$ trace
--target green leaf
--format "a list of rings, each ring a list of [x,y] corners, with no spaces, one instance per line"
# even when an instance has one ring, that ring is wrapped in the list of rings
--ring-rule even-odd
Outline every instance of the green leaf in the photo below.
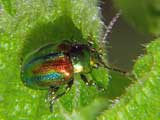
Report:
[[[12,3],[11,0],[1,0],[0,3],[2,3],[2,5],[3,5],[5,10],[11,15],[15,15],[16,11],[16,8],[12,8],[14,7],[12,5],[16,3],[14,2],[16,1],[12,0]]]
[[[115,101],[115,104],[109,109],[104,112],[98,119],[99,120],[149,120],[159,120],[160,116],[160,66],[160,38],[154,41],[148,45],[147,46],[147,54],[139,58],[134,67],[134,69],[133,73],[134,73],[137,80],[128,88],[127,89],[127,93]]]
[[[91,73],[87,75],[88,79],[93,79],[96,84],[95,86],[87,86],[80,78],[78,74],[74,76],[75,79],[74,84],[69,92],[56,101],[54,108],[54,112],[50,113],[48,104],[45,100],[48,91],[42,90],[33,90],[24,86],[20,79],[21,61],[31,52],[45,44],[52,42],[56,44],[64,41],[62,40],[69,40],[73,43],[75,39],[78,43],[87,43],[89,39],[94,42],[94,47],[98,50],[102,48],[104,55],[104,60],[106,51],[104,49],[105,46],[99,41],[102,33],[102,26],[97,5],[97,0],[80,0],[76,1],[70,0],[30,0],[22,1],[18,0],[10,1],[9,0],[1,2],[3,10],[0,11],[0,90],[0,119],[5,120],[19,119],[30,120],[78,120],[97,120],[95,119],[103,120],[107,119],[111,120],[124,119],[135,120],[139,119],[158,120],[160,117],[160,95],[159,97],[160,91],[159,85],[160,85],[159,75],[160,61],[159,62],[160,54],[160,39],[158,39],[147,46],[147,54],[139,58],[135,65],[133,72],[137,81],[134,81],[129,77],[111,70],[108,76],[108,72],[105,68],[94,69]],[[135,2],[134,8],[128,1],[122,2],[118,1],[117,5],[122,8],[124,14],[129,21],[131,21],[142,30],[159,35],[159,12],[147,12],[150,5],[149,2]],[[158,7],[158,1],[154,1],[151,5],[156,5],[152,8],[160,9]],[[105,91],[99,90],[96,85],[102,87]],[[148,5],[143,8],[142,5]],[[129,2],[134,3],[134,0]],[[133,10],[139,10],[138,12]]]
[[[11,1],[6,1],[2,4],[5,6],[6,4],[5,10],[1,11],[0,18],[0,86],[0,119],[5,120],[9,120],[14,119],[18,120],[22,119],[27,120],[34,120],[38,118],[40,120],[62,120],[66,119],[70,120],[78,117],[86,120],[86,118],[94,118],[109,104],[99,104],[102,102],[101,97],[103,97],[104,93],[103,91],[99,91],[96,86],[88,86],[80,79],[79,75],[75,75],[75,79],[74,84],[71,90],[57,101],[54,106],[54,112],[50,113],[49,109],[49,105],[45,101],[46,96],[48,91],[38,90],[33,90],[24,86],[20,78],[20,74],[21,60],[25,58],[29,53],[45,44],[50,42],[59,43],[66,39],[71,41],[75,40],[81,43],[87,43],[90,37],[93,41],[94,45],[97,49],[101,48],[99,40],[101,33],[102,24],[99,15],[99,11],[96,0],[80,0],[76,1],[68,0],[28,0],[24,1],[16,0],[15,4]],[[102,74],[98,77],[94,77],[94,81],[98,84],[102,85],[107,88],[108,78],[106,69],[101,68],[94,71],[95,75],[98,72]],[[93,114],[92,112],[88,115],[84,114],[87,109],[94,109]],[[16,9],[16,15],[11,15],[13,9]],[[92,78],[93,74],[87,77]]]
[[[127,21],[131,24],[136,28],[144,32],[147,32],[154,35],[159,36],[160,34],[160,1],[158,0],[114,0],[116,5],[117,6],[122,10],[123,14]]]

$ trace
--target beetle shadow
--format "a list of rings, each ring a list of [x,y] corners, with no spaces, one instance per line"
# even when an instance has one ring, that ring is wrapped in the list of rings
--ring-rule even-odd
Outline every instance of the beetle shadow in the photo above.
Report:
[[[44,45],[48,43],[56,43],[54,44],[60,43],[64,40],[67,40],[73,42],[73,40],[75,40],[79,42],[85,42],[83,38],[81,30],[77,28],[73,22],[73,21],[70,17],[66,16],[61,16],[59,17],[53,21],[48,21],[50,22],[43,21],[37,22],[31,30],[30,29],[28,33],[25,37],[21,55],[22,55],[22,58],[26,56],[27,54]]]

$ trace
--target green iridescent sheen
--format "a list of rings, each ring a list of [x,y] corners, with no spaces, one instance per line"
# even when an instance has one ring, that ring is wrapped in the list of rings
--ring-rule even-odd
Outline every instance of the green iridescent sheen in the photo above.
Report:
[[[35,74],[33,72],[34,69],[39,67],[41,65],[47,60],[52,60],[56,59],[56,58],[61,56],[62,58],[62,53],[58,53],[60,54],[51,54],[46,56],[40,57],[35,57],[33,58],[29,61],[23,65],[22,64],[22,69],[21,74],[22,80],[25,85],[34,89],[47,89],[51,86],[47,85],[49,84],[62,79],[64,78],[64,75],[58,72],[54,71],[50,72],[46,71],[45,73]]]

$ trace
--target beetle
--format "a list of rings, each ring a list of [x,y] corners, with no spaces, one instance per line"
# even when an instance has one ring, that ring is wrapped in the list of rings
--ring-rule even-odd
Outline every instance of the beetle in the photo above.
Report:
[[[90,73],[91,72],[93,68],[103,67],[108,69],[112,69],[116,71],[121,71],[117,69],[113,68],[111,68],[103,61],[101,53],[93,47],[92,42],[84,43],[73,42],[73,43],[68,40],[65,40],[60,43],[56,44],[52,43],[49,43],[37,49],[25,57],[25,58],[21,66],[21,78],[24,84],[25,85],[33,89],[49,89],[48,98],[48,99],[50,106],[50,110],[52,113],[53,109],[53,105],[56,100],[63,95],[68,91],[69,91],[73,84],[74,80],[74,75],[75,73],[79,73],[82,80],[88,85],[92,85],[93,82],[88,80],[86,76],[86,74]],[[119,16],[119,13],[118,15],[112,19],[112,20],[109,26],[108,25],[108,29],[104,36],[105,39],[108,34],[114,23]],[[63,92],[59,93],[58,91],[61,86],[65,86],[65,90]]]

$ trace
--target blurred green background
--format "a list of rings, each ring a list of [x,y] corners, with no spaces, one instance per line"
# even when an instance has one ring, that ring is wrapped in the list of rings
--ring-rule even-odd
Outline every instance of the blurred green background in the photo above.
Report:
[[[107,40],[107,47],[109,62],[110,64],[116,67],[129,71],[132,69],[134,62],[138,59],[136,58],[146,52],[143,45],[150,42],[151,41],[153,37],[150,35],[149,34],[138,31],[125,21],[121,16],[118,20],[113,28],[112,32],[109,34],[109,38],[105,39]],[[113,1],[111,0],[104,0],[99,4],[101,5],[102,13],[102,20],[105,22],[106,26],[118,11],[113,4]]]
[[[2,70],[0,73],[0,120],[23,120],[34,119],[44,120],[94,120],[98,118],[98,120],[151,120],[158,120],[160,117],[160,79],[160,39],[158,38],[160,25],[160,5],[158,0],[151,1],[147,0],[136,0],[132,1],[126,0],[115,0],[118,7],[114,7],[112,1],[100,1],[97,8],[97,0],[25,0],[0,0],[1,4],[3,2],[5,10],[0,12],[0,28],[1,32],[0,37],[0,69]],[[28,53],[46,43],[56,40],[60,42],[64,39],[70,39],[75,27],[79,29],[81,33],[73,34],[76,36],[76,40],[81,40],[81,36],[83,36],[87,42],[88,35],[93,35],[94,43],[96,47],[102,47],[97,43],[100,39],[102,25],[99,15],[99,7],[102,12],[101,18],[107,25],[117,12],[116,8],[120,8],[123,10],[123,14],[114,27],[111,33],[107,39],[107,50],[109,57],[109,61],[111,65],[125,70],[131,71],[135,76],[133,83],[121,84],[128,80],[128,76],[117,73],[111,75],[113,71],[110,70],[108,74],[106,74],[106,69],[100,68],[92,71],[88,78],[92,77],[97,84],[102,85],[107,91],[99,91],[95,86],[87,87],[78,75],[74,75],[76,80],[70,92],[69,92],[58,100],[55,104],[55,109],[54,114],[50,113],[48,108],[48,104],[45,103],[45,97],[48,91],[36,91],[28,88],[23,85],[20,78],[20,58],[25,56]],[[153,36],[146,34],[147,32],[156,36],[158,37],[154,40]],[[134,28],[130,25],[134,22]],[[18,53],[25,53],[22,56]],[[132,68],[134,63],[134,68]]]

